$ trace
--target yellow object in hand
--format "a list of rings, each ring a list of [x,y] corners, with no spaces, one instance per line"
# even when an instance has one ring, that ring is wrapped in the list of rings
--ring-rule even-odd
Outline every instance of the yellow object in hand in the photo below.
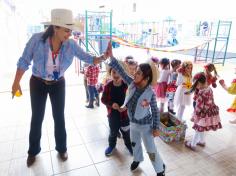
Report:
[[[18,89],[15,94],[16,97],[20,97],[22,95],[20,91]]]

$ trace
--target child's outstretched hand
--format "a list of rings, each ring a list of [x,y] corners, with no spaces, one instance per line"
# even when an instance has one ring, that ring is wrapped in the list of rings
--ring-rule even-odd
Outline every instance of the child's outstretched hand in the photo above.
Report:
[[[159,130],[153,129],[152,134],[154,137],[158,137],[160,134]]]
[[[223,79],[219,80],[220,85],[224,85],[225,83]]]
[[[226,90],[227,90],[227,85],[226,87],[225,82],[222,78],[221,80],[219,80],[220,85]]]

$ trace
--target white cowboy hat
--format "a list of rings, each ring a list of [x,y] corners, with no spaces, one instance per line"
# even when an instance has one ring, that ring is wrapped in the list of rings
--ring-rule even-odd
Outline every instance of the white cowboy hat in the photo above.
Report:
[[[152,80],[151,85],[154,86],[157,84],[157,80],[159,79],[159,71],[152,60],[150,60],[152,59],[148,60],[148,64],[150,65],[152,72]]]
[[[51,21],[49,22],[42,22],[42,24],[48,25],[52,25],[57,26],[64,27],[68,29],[74,30],[78,29],[75,24],[75,20],[74,22],[72,11],[67,9],[52,9],[51,12]]]

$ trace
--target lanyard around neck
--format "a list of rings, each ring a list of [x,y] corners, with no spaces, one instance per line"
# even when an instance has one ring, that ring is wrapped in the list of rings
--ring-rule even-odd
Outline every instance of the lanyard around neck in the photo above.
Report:
[[[49,38],[50,46],[52,54],[53,65],[54,65],[55,67],[56,63],[55,61],[59,53],[60,49],[60,47],[57,51],[53,51],[53,47],[51,38]]]

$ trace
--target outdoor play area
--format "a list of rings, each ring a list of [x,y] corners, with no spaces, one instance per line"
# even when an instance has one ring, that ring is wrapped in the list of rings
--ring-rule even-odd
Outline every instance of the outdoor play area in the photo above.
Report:
[[[112,41],[113,48],[117,49],[124,46],[132,48],[139,48],[145,50],[150,56],[150,52],[174,53],[181,54],[190,55],[194,57],[194,61],[199,61],[210,62],[224,65],[226,60],[236,57],[236,54],[228,51],[232,21],[224,21],[220,20],[212,21],[200,21],[195,23],[191,22],[180,23],[170,17],[161,21],[154,21],[150,22],[144,21],[126,23],[122,23],[117,26],[112,25],[112,12],[102,12],[86,11],[84,15],[79,15],[77,19],[79,25],[82,29],[79,34],[75,32],[75,37],[86,50],[94,53],[97,55],[103,53],[106,48],[108,41]]]

